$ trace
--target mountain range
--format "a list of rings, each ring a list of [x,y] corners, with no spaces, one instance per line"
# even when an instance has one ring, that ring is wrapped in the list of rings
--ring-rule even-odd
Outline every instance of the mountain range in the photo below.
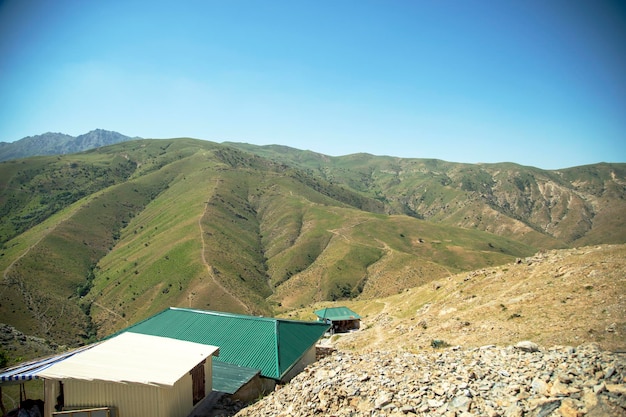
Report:
[[[85,134],[74,137],[66,134],[49,132],[44,134],[26,137],[14,142],[0,142],[0,161],[24,158],[34,156],[67,154],[76,153],[95,148],[109,145],[138,138],[131,138],[116,132],[100,129],[96,129]]]
[[[168,307],[179,306],[258,315],[281,315],[322,302],[367,302],[422,287],[455,274],[507,264],[547,250],[626,242],[626,164],[598,164],[551,171],[509,163],[472,165],[429,159],[409,159],[359,154],[336,157],[280,146],[261,146],[182,138],[128,140],[78,153],[10,160],[0,163],[0,269],[3,278],[0,290],[0,318],[20,332],[59,344],[78,345],[109,334]]]

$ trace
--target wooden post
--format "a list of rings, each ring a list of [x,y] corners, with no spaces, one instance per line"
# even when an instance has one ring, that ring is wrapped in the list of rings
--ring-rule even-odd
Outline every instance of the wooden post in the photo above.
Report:
[[[2,413],[2,415],[6,415],[6,411],[5,407],[3,403],[2,387],[0,384],[0,410]]]

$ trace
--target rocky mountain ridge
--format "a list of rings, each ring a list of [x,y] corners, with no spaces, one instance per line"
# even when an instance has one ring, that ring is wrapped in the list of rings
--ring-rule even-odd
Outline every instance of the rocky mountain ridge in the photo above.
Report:
[[[100,129],[96,129],[76,137],[66,134],[49,132],[38,135],[26,137],[10,143],[4,142],[0,142],[0,161],[4,161],[43,155],[60,155],[76,153],[87,150],[135,139],[121,134],[117,132]]]

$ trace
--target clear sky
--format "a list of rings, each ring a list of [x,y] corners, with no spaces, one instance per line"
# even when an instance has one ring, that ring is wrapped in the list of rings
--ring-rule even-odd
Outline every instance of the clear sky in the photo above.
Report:
[[[626,162],[626,1],[597,0],[307,0],[203,0],[199,1],[71,0],[0,0],[0,141],[8,142],[49,131],[77,135],[99,128],[147,138],[192,137],[209,140],[285,145],[336,156],[360,152],[403,157],[432,158],[471,163],[508,161],[550,169],[600,162]]]

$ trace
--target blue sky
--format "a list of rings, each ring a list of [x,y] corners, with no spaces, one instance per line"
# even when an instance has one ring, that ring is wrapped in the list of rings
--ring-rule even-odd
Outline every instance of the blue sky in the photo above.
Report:
[[[600,162],[626,162],[626,3],[622,1],[552,0],[472,0],[404,1],[394,0],[182,1],[0,0],[0,141],[8,142],[49,131],[77,135],[99,128],[147,138],[192,137],[209,140],[285,145],[336,156],[360,152],[403,157],[432,158],[471,163],[508,161],[550,169]]]

